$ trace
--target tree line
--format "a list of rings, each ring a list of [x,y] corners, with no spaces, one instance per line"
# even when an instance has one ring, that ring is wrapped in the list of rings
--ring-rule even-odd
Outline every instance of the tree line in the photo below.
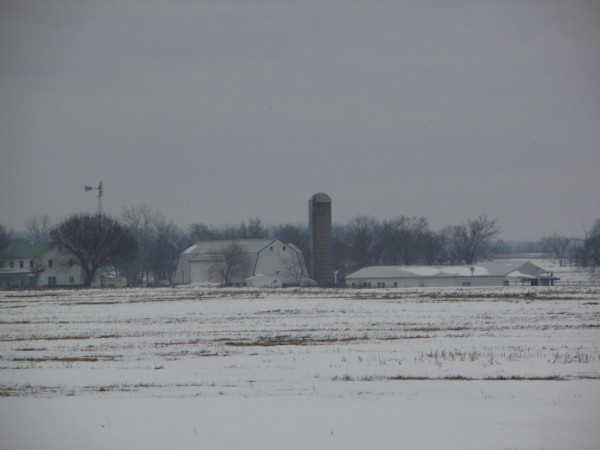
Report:
[[[55,241],[65,246],[74,254],[90,282],[99,267],[113,266],[129,280],[129,285],[136,286],[172,281],[180,253],[195,242],[218,240],[276,238],[295,245],[302,251],[309,266],[309,231],[307,225],[289,224],[265,226],[257,216],[234,226],[210,226],[203,223],[194,223],[186,230],[179,228],[160,211],[143,203],[123,208],[119,219],[100,214],[75,214],[53,226],[48,216],[33,217],[26,222],[27,233],[19,238],[0,224],[0,248],[17,239],[33,242]],[[360,214],[343,224],[334,225],[332,232],[333,269],[338,271],[338,279],[362,267],[377,265],[414,265],[473,264],[479,261],[492,259],[500,253],[545,251],[554,254],[561,265],[573,263],[583,267],[600,267],[600,219],[596,219],[591,229],[585,232],[585,239],[579,240],[555,234],[546,236],[537,241],[509,243],[497,239],[501,232],[497,219],[490,219],[484,215],[437,231],[432,230],[426,217],[399,216],[381,220]]]

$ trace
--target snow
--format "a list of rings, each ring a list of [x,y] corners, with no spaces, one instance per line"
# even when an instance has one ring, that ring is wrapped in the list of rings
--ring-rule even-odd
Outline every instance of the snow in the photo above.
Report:
[[[195,252],[198,246],[195,244],[184,250],[183,254],[189,254]]]
[[[415,275],[424,276],[432,276],[436,275],[440,273],[440,269],[435,267],[412,267],[408,266],[406,267],[398,267],[398,270],[404,272],[411,273]]]
[[[402,266],[401,271],[411,273],[417,276],[484,276],[489,275],[489,271],[484,266],[441,266],[435,267],[417,266],[413,267],[409,266]]]
[[[597,445],[598,394],[591,381],[583,382],[512,382],[500,383],[420,382],[406,383],[385,394],[358,394],[348,385],[343,394],[316,394],[309,396],[290,396],[286,395],[235,397],[228,395],[216,397],[151,398],[71,397],[45,398],[6,398],[0,403],[3,448],[52,449],[183,449],[213,448],[226,449],[395,449],[402,448],[435,449],[596,449]],[[24,429],[36,431],[27,434]]]
[[[511,278],[528,279],[536,279],[536,277],[528,274],[523,273],[519,271],[513,271],[508,274],[507,277]]]
[[[174,288],[115,290],[0,292],[0,447],[14,449],[117,449],[212,448],[227,449],[336,448],[503,449],[507,448],[596,449],[600,434],[596,423],[600,410],[600,288],[480,288],[337,290],[305,289],[293,290],[222,289],[194,286]]]

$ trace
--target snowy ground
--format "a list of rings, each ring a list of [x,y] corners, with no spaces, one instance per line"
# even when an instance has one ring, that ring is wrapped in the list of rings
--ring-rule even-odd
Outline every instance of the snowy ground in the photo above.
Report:
[[[166,448],[271,449],[291,448],[388,449],[406,448],[425,449],[597,449],[600,435],[600,288],[523,288],[356,290],[235,290],[186,287],[177,289],[8,292],[0,293],[0,449],[162,449]]]

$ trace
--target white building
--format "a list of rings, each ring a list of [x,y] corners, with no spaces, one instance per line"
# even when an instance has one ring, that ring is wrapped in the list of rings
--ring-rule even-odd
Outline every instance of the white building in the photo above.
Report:
[[[523,286],[552,285],[557,278],[550,272],[528,261],[508,261],[488,262],[470,266],[379,266],[365,267],[345,277],[347,287],[364,288],[377,287],[381,288],[392,287],[442,287],[465,286],[503,286],[516,285]]]
[[[51,242],[43,242],[41,243],[12,243],[0,252],[0,289],[48,287],[82,287],[85,283],[85,273],[72,253],[61,245]],[[99,268],[91,284],[93,288],[110,287],[126,287],[126,279],[105,268]]]
[[[252,275],[246,279],[246,284],[248,287],[273,288],[277,288],[282,286],[281,279],[277,276],[259,274],[257,275]]]
[[[262,275],[270,277],[269,285],[274,278],[282,285],[297,285],[301,279],[306,277],[306,269],[302,252],[292,244],[287,244],[277,239],[251,239],[245,240],[210,241],[196,243],[187,249],[180,255],[174,280],[175,284],[202,283],[220,283],[211,270],[211,266],[222,257],[223,249],[233,243],[239,245],[248,259],[247,269],[242,273],[234,274],[230,284],[239,285],[246,285],[249,277]],[[260,283],[259,279],[251,279],[251,283]]]
[[[61,286],[83,286],[84,278],[83,272],[72,254],[60,245],[49,242],[42,243],[12,243],[0,252],[0,288],[15,288]]]

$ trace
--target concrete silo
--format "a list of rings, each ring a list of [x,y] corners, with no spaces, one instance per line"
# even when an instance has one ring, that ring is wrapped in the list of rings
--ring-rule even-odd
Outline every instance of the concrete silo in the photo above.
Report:
[[[313,195],[309,200],[309,222],[310,244],[310,262],[311,278],[314,279],[319,286],[331,286],[333,277],[332,270],[332,219],[331,198],[322,191]]]

